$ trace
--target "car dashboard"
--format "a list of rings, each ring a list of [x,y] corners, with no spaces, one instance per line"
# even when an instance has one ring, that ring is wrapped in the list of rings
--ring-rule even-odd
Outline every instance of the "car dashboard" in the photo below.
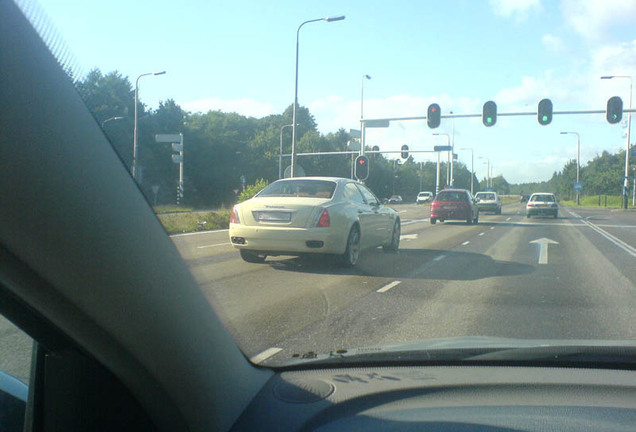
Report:
[[[632,431],[636,422],[636,380],[632,371],[541,367],[490,366],[445,366],[423,367],[396,366],[283,372],[273,376],[234,426],[233,431],[270,430],[331,432],[356,430],[375,431],[579,431]]]

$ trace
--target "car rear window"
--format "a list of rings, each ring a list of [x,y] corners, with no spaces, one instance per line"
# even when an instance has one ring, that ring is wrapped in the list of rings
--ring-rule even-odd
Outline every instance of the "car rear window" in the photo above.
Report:
[[[275,182],[269,185],[260,192],[257,196],[262,197],[271,197],[275,196],[286,197],[328,198],[332,198],[336,186],[335,182],[319,180],[290,180],[286,181]]]
[[[483,200],[495,200],[495,195],[491,193],[486,193],[482,194],[477,194],[477,198],[479,198]]]
[[[439,193],[436,199],[438,201],[458,201],[465,202],[467,201],[467,197],[466,193],[462,192],[452,192],[448,191],[450,192],[443,192]]]
[[[538,201],[541,202],[553,202],[555,201],[555,197],[552,195],[535,195],[531,197],[531,201],[534,202]]]

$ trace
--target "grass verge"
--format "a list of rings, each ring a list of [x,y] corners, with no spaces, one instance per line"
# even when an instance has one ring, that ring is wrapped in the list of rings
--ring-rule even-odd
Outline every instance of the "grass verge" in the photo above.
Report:
[[[168,234],[172,234],[192,232],[208,230],[225,229],[229,227],[230,209],[222,209],[217,211],[197,212],[195,211],[165,214],[156,214],[159,220]]]

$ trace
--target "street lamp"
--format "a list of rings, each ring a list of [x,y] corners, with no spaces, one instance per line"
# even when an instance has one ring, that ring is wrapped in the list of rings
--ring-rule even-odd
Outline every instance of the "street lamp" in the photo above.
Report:
[[[491,171],[490,162],[489,158],[482,156],[479,157],[479,159],[485,159],[488,161],[484,163],[487,163],[487,188],[490,188],[491,186]]]
[[[447,146],[451,148],[451,150],[448,157],[447,170],[446,182],[448,186],[451,186],[451,181],[450,166],[452,157],[450,155],[452,154],[452,150],[451,141],[450,135],[445,133],[435,133],[432,135],[437,136],[446,136],[447,140]]]
[[[120,120],[124,118],[125,117],[119,116],[114,116],[116,117],[111,117],[104,120],[101,124],[102,129],[103,129],[105,124],[111,121],[118,120]]]
[[[291,168],[290,177],[295,177],[295,165],[296,153],[295,149],[296,139],[296,128],[297,124],[296,119],[296,113],[298,101],[298,87],[299,43],[299,34],[300,30],[304,24],[321,21],[331,22],[344,20],[346,16],[338,16],[336,17],[331,17],[309,20],[302,23],[297,29],[296,44],[295,78],[295,83],[294,98],[292,120],[292,138],[291,161]]]
[[[625,170],[623,188],[623,208],[627,209],[628,205],[628,188],[629,166],[630,139],[631,127],[631,120],[632,98],[632,92],[633,80],[631,76],[602,76],[601,79],[626,78],[630,80],[629,99],[629,105],[630,113],[628,114],[627,137],[626,149],[625,164]]]
[[[137,163],[138,141],[138,99],[139,81],[141,77],[152,75],[162,75],[166,73],[166,71],[157,72],[145,73],[138,76],[136,80],[134,98],[134,120],[133,143],[133,157],[132,172],[132,176],[136,181],[137,171]]]
[[[371,76],[366,74],[363,74],[361,80],[361,114],[360,118],[362,119],[364,118],[363,111],[364,91],[364,79],[371,80]]]
[[[564,131],[559,133],[565,135],[569,134],[576,135],[577,137],[577,163],[576,178],[576,182],[579,183],[580,179],[580,134],[576,132],[572,132]],[[578,190],[578,186],[577,184],[576,197],[577,205],[580,205],[580,191]]]
[[[289,127],[294,126],[291,124],[287,124],[289,125],[285,125],[280,128],[280,141],[279,162],[279,178],[280,180],[283,176],[282,171],[282,161],[283,143],[282,139],[283,129]]]
[[[471,151],[471,195],[474,195],[474,153],[472,148],[460,148],[460,150],[467,150]]]

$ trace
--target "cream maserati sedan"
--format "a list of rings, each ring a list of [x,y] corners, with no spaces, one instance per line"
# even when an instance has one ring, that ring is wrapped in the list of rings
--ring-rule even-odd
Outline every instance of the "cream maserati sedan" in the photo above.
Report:
[[[382,246],[385,251],[396,251],[399,247],[401,227],[398,212],[382,205],[378,198],[362,183],[350,179],[326,177],[303,177],[278,180],[267,186],[253,198],[235,206],[232,211],[229,232],[230,241],[240,252],[242,258],[248,262],[263,262],[267,256],[288,255],[297,256],[309,254],[335,254],[341,264],[348,267],[355,265],[362,250]]]

